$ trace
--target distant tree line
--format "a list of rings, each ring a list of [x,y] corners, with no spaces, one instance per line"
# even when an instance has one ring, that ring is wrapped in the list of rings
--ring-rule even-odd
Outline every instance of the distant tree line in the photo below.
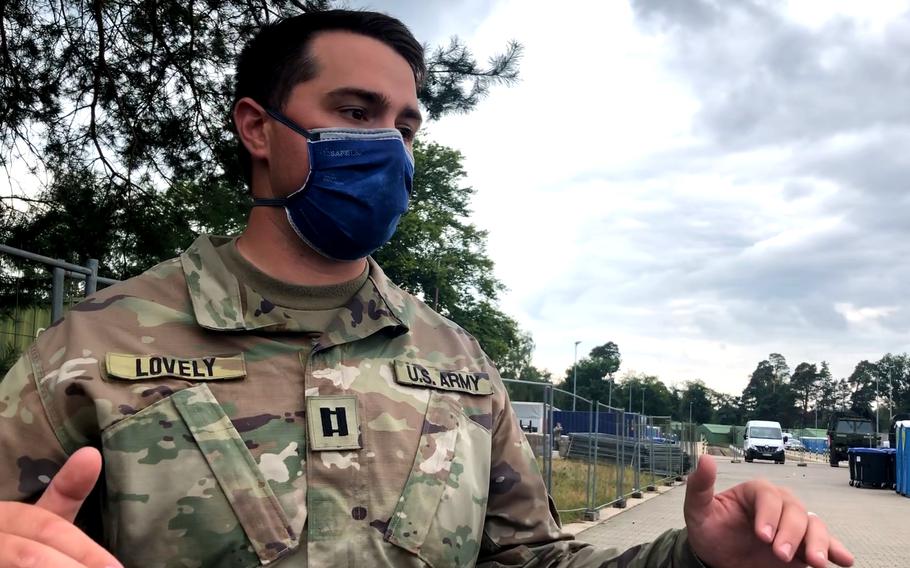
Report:
[[[619,347],[612,341],[591,349],[589,355],[578,360],[577,367],[568,367],[562,381],[553,381],[553,377],[536,369],[533,375],[519,377],[530,382],[556,382],[555,387],[573,393],[573,377],[577,377],[576,391],[579,396],[617,407],[654,416],[670,416],[675,420],[722,424],[741,425],[752,419],[777,420],[786,428],[825,428],[831,413],[846,412],[871,418],[875,416],[876,379],[878,383],[879,418],[882,429],[886,428],[891,415],[910,412],[910,355],[887,353],[877,361],[861,360],[848,377],[834,378],[827,361],[799,363],[792,371],[783,355],[774,352],[758,363],[741,395],[737,396],[713,390],[698,378],[670,386],[654,375],[630,372],[617,376],[621,362]],[[541,388],[531,384],[509,387],[514,400],[541,400]],[[571,397],[557,395],[555,399],[556,406],[565,409],[571,406]],[[588,410],[587,404],[578,403],[577,410]]]
[[[791,372],[783,355],[775,353],[757,364],[747,386],[738,401],[739,416],[744,420],[760,417],[769,417],[791,427],[814,427],[816,420],[819,427],[824,427],[833,412],[848,412],[871,418],[875,416],[875,403],[877,399],[881,424],[884,430],[889,416],[910,411],[910,355],[887,353],[877,361],[861,360],[848,377],[836,378],[831,374],[827,361],[799,363]]]

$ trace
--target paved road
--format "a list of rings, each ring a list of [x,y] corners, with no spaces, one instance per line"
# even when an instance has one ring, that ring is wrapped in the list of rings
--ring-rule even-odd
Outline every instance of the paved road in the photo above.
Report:
[[[822,517],[837,537],[841,539],[856,556],[856,568],[897,568],[910,566],[910,499],[901,497],[890,490],[859,489],[848,486],[849,474],[845,461],[837,470],[825,464],[813,463],[803,469],[790,462],[784,465],[762,462],[733,464],[726,458],[718,458],[718,491],[754,477],[763,477],[775,483],[789,488],[802,499],[809,509]],[[682,511],[685,488],[680,486],[657,498],[649,500],[578,535],[578,539],[596,544],[626,548],[652,539],[669,528],[680,528],[684,526]]]

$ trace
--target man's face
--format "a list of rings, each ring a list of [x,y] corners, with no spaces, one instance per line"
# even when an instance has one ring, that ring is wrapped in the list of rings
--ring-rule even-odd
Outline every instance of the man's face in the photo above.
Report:
[[[315,77],[295,86],[282,112],[289,118],[306,129],[332,127],[369,128],[394,128],[400,130],[409,151],[421,122],[413,72],[407,61],[390,47],[375,39],[347,32],[327,32],[317,35],[311,42],[309,48],[317,69]],[[274,197],[286,196],[301,188],[309,171],[307,139],[276,121],[270,120],[266,126],[269,131],[269,176]]]

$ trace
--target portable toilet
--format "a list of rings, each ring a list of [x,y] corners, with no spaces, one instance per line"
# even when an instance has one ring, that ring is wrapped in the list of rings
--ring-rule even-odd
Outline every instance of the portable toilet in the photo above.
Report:
[[[899,494],[906,496],[910,496],[910,420],[905,420],[896,423],[896,443],[897,447],[896,464],[896,489]]]

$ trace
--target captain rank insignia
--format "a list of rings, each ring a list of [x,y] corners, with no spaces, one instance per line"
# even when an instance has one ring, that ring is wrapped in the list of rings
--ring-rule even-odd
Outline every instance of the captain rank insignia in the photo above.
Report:
[[[324,451],[357,450],[362,448],[357,400],[357,396],[339,395],[329,395],[327,396],[311,396],[306,399],[307,411],[307,426],[310,449],[314,451]]]

